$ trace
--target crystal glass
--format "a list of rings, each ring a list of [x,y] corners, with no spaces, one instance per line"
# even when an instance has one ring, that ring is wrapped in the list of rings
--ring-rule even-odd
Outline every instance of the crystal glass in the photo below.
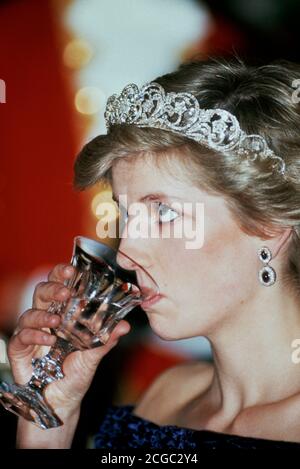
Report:
[[[75,268],[75,274],[64,283],[71,291],[71,297],[64,302],[53,302],[48,311],[61,316],[61,324],[55,329],[51,329],[51,333],[56,335],[57,339],[55,343],[44,357],[32,359],[33,373],[31,379],[26,385],[10,384],[4,382],[0,383],[0,400],[6,409],[34,423],[44,429],[57,427],[63,424],[44,398],[44,389],[49,383],[64,378],[62,367],[63,362],[67,355],[73,351],[90,349],[106,344],[114,328],[123,317],[136,306],[155,297],[159,292],[158,286],[150,275],[138,264],[120,250],[115,250],[105,244],[83,237],[79,236],[74,239],[74,245],[71,263]]]

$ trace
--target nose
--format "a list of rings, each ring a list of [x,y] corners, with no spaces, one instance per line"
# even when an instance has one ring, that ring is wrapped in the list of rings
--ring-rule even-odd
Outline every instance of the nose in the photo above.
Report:
[[[151,265],[150,256],[147,252],[147,248],[145,245],[141,246],[135,245],[136,246],[131,245],[134,243],[127,243],[129,242],[124,243],[122,239],[119,246],[117,252],[116,259],[118,264],[125,269],[132,270],[136,270],[136,272],[140,268],[147,270],[150,265]]]
[[[118,265],[127,270],[135,271],[137,284],[139,287],[144,299],[148,299],[158,294],[159,292],[159,288],[156,282],[148,271],[145,267],[139,264],[133,259],[119,249],[117,252],[116,259]]]
[[[137,266],[136,262],[119,248],[118,249],[116,257],[117,264],[123,268],[129,270],[136,270]]]
[[[141,234],[136,236],[136,232],[132,232],[129,228],[130,221],[128,219],[127,222],[123,228],[121,234],[120,242],[118,250],[126,256],[122,256],[122,255],[117,258],[117,262],[123,267],[128,269],[132,269],[136,270],[137,266],[136,264],[147,270],[152,264],[151,259],[150,246],[149,239]],[[131,234],[134,233],[134,236]]]

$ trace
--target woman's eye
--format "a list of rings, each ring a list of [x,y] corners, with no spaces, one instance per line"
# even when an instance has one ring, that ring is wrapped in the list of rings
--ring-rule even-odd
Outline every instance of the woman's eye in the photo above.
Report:
[[[166,205],[161,203],[159,203],[158,211],[159,215],[159,223],[166,223],[174,221],[178,216],[179,216],[177,212]]]
[[[158,213],[158,223],[160,224],[165,223],[172,222],[180,215],[176,211],[172,209],[168,206],[160,202],[157,203],[158,207],[156,210],[157,215]],[[119,217],[120,223],[121,223],[123,227],[127,222],[129,217],[128,218],[128,213],[126,209],[120,204],[118,205],[119,213]]]

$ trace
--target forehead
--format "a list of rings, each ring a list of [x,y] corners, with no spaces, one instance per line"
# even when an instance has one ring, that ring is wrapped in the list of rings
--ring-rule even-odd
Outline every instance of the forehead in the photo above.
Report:
[[[112,187],[115,198],[117,198],[122,194],[127,195],[130,202],[134,202],[139,201],[146,196],[163,193],[162,199],[177,200],[181,203],[192,203],[195,207],[195,202],[199,202],[204,205],[205,214],[210,213],[210,219],[220,224],[225,224],[230,220],[235,225],[233,218],[226,204],[225,198],[218,195],[212,195],[197,187],[191,183],[179,162],[164,165],[164,164],[157,165],[154,159],[141,158],[115,161],[112,170]]]
[[[133,195],[141,195],[147,192],[160,192],[171,193],[175,195],[182,196],[187,190],[191,190],[191,184],[180,163],[174,160],[171,164],[165,164],[161,160],[159,166],[154,158],[144,157],[138,157],[127,160],[119,160],[114,163],[112,169],[112,187],[115,194],[125,193]]]

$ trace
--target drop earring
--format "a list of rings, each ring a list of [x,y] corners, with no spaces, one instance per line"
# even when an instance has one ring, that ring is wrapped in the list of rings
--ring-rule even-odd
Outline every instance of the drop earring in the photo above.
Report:
[[[272,258],[272,255],[270,249],[265,246],[261,247],[258,252],[259,259],[263,262],[264,266],[260,269],[258,276],[259,276],[259,280],[263,286],[270,286],[274,284],[276,280],[276,273],[274,269],[268,265],[268,264]]]

